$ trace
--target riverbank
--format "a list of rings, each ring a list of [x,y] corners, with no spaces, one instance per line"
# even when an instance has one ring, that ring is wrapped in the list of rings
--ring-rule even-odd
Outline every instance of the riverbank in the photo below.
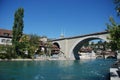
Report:
[[[67,60],[69,59],[58,58],[60,59],[52,58],[37,58],[33,59],[0,59],[0,61],[37,61],[50,60]]]
[[[0,61],[34,61],[41,60],[45,60],[43,59],[0,59]]]
[[[117,60],[112,66],[110,69],[110,80],[120,80],[120,60]]]
[[[120,80],[120,72],[119,68],[110,68],[110,80]]]

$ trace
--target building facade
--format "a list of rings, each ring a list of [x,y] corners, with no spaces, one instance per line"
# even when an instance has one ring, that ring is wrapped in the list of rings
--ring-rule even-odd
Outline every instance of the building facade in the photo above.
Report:
[[[12,45],[12,30],[0,29],[0,45]]]

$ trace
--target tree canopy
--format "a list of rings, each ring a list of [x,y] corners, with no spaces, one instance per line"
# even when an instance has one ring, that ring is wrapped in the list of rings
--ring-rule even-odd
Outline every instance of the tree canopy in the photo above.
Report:
[[[116,9],[118,17],[119,15],[120,17],[120,0],[114,0],[114,2],[116,5],[115,9]]]
[[[16,54],[19,53],[19,49],[18,51],[19,47],[19,42],[23,34],[23,30],[24,26],[23,21],[24,13],[24,9],[22,8],[17,8],[19,9],[15,12],[14,17],[14,23],[12,31],[12,36],[13,34],[12,41],[13,46],[14,44]]]
[[[107,30],[110,34],[111,35],[107,38],[110,40],[111,48],[113,51],[118,50],[120,50],[120,25],[116,23],[112,17],[111,16],[109,20],[111,24],[107,24]]]
[[[18,42],[22,36],[23,32],[23,28],[24,26],[23,21],[24,13],[24,9],[22,8],[20,8],[15,12],[14,19],[13,31],[12,35],[13,33],[12,43],[15,44],[17,43],[15,42]]]

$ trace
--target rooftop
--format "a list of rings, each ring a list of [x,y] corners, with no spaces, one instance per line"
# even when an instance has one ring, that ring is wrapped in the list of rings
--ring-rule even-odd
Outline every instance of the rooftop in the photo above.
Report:
[[[2,29],[0,29],[0,37],[12,37],[12,30]]]

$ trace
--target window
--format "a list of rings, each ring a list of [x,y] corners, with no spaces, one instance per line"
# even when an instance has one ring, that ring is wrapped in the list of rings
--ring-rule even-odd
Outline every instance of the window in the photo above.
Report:
[[[12,40],[8,39],[7,38],[6,43],[11,43],[11,41]]]
[[[1,41],[2,43],[6,43],[4,42],[7,40],[3,39]]]

